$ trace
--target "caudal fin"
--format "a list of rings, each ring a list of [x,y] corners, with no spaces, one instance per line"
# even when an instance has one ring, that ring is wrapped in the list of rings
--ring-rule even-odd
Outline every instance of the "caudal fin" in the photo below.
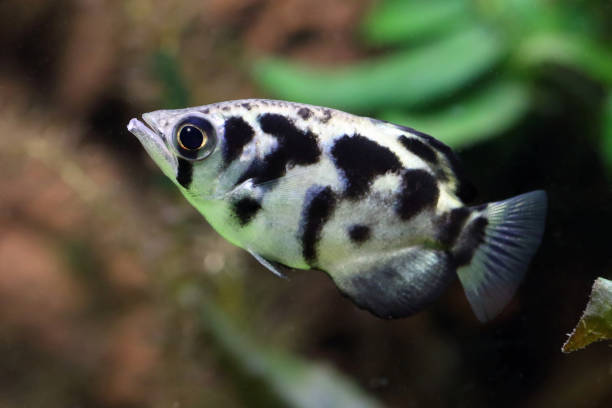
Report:
[[[474,312],[480,321],[488,321],[497,315],[510,300],[519,285],[532,258],[540,244],[544,229],[547,205],[547,195],[543,190],[537,190],[502,201],[487,204],[484,208],[478,207],[473,209],[477,215],[467,224],[462,235],[468,235],[461,239],[457,248],[453,251],[459,263],[457,273]]]

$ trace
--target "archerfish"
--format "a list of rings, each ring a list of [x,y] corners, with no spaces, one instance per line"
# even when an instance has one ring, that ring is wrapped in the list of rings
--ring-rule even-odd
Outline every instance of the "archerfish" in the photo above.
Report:
[[[484,322],[497,315],[513,296],[542,238],[548,198],[543,190],[533,191],[506,200],[471,206],[464,205],[473,199],[474,189],[466,180],[458,159],[448,146],[428,135],[411,128],[327,108],[283,101],[247,99],[176,110],[159,110],[141,115],[145,123],[133,118],[128,126],[166,176],[172,180],[187,199],[225,239],[249,252],[264,266],[279,276],[284,268],[322,270],[330,276],[340,290],[358,306],[384,318],[397,318],[412,315],[432,302],[458,277],[476,317]]]

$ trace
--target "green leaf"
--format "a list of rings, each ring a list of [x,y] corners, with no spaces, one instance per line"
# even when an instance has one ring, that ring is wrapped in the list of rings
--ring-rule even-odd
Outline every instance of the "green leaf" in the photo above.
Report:
[[[602,151],[603,159],[608,171],[608,174],[612,176],[612,87],[608,91],[608,95],[604,103],[603,110],[603,115],[602,140]]]
[[[418,40],[450,31],[460,26],[466,26],[472,19],[465,0],[422,0],[414,1],[395,0],[391,1],[383,1],[366,17],[362,27],[362,33],[366,42],[372,45],[389,45]]]
[[[581,71],[595,79],[612,85],[612,52],[610,48],[594,42],[588,38],[573,34],[550,32],[533,35],[527,38],[520,47],[517,53],[517,62],[529,68],[544,64],[552,63],[571,67]]]
[[[585,311],[577,325],[567,341],[562,348],[563,352],[568,353],[585,347],[594,342],[612,339],[612,281],[601,278],[598,278],[593,285],[591,295]]]
[[[395,123],[405,125],[433,135],[440,140],[454,148],[463,147],[479,142],[502,132],[520,120],[529,107],[529,93],[525,86],[515,82],[506,81],[489,87],[467,99],[462,101],[443,110],[427,114],[395,112],[387,112],[382,114],[382,119]]]
[[[160,50],[153,55],[153,70],[155,75],[163,86],[162,104],[165,109],[173,109],[182,108],[188,106],[190,97],[188,89],[182,76],[179,61],[173,54],[163,50]]]
[[[543,0],[489,0],[475,2],[473,3],[481,17],[498,25],[500,29],[510,31],[512,35],[521,36],[530,33],[544,30],[563,29],[565,22],[563,15],[565,7],[559,6],[559,2],[554,2]],[[574,20],[578,15],[574,14]]]
[[[356,112],[365,112],[387,107],[408,107],[426,104],[442,97],[447,97],[492,68],[506,54],[506,45],[493,31],[480,27],[476,27],[445,38],[435,43],[415,49],[337,69],[317,69],[303,66],[281,59],[265,59],[256,64],[254,68],[254,77],[259,84],[277,97],[283,99],[339,108]]]

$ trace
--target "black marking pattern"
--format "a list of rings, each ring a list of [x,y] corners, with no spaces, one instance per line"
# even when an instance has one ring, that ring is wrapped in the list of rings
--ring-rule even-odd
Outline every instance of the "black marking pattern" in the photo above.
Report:
[[[257,213],[262,208],[260,203],[256,200],[250,197],[245,197],[233,202],[232,209],[241,226],[243,227],[250,223]]]
[[[398,139],[401,144],[409,151],[420,158],[424,161],[433,164],[437,164],[438,160],[436,152],[429,146],[416,138],[409,138],[401,134]]]
[[[178,183],[186,189],[188,189],[191,184],[193,176],[193,165],[191,161],[178,157],[178,168],[177,175],[176,179]]]
[[[303,107],[297,111],[297,114],[304,120],[306,120],[310,118],[312,114],[312,112],[309,108]]]
[[[357,244],[361,244],[370,239],[371,235],[371,229],[367,225],[359,224],[353,224],[348,229],[348,234],[352,242]]]
[[[332,113],[330,109],[324,109],[323,111],[323,115],[320,119],[321,123],[326,124],[331,119],[332,115]]]
[[[461,208],[456,208],[445,214],[441,217],[440,228],[438,235],[438,238],[441,243],[447,247],[452,247],[459,236],[461,231],[470,215],[471,211],[465,207],[459,207]]]
[[[236,182],[237,185],[248,179],[252,178],[254,183],[258,184],[277,179],[285,175],[288,166],[313,164],[318,162],[321,155],[321,151],[318,145],[316,136],[311,131],[301,131],[289,119],[281,114],[262,114],[258,118],[262,131],[276,137],[278,141],[277,148],[260,160],[255,160]]]
[[[398,201],[396,207],[396,212],[402,220],[408,220],[423,210],[428,207],[434,207],[437,203],[439,196],[439,189],[435,178],[429,173],[422,169],[409,169],[402,174],[401,190],[398,196]]]
[[[430,145],[440,152],[446,158],[450,165],[451,169],[457,180],[456,195],[464,202],[471,202],[476,196],[476,189],[467,179],[459,159],[450,148],[450,147],[439,141],[431,136],[419,132],[421,137],[426,139]]]
[[[423,139],[432,147],[444,156],[448,162],[451,168],[451,170],[457,179],[458,185],[455,192],[458,197],[464,202],[470,202],[476,197],[476,190],[472,184],[467,179],[459,159],[453,152],[450,147],[431,136],[427,134],[406,126],[394,125],[399,129],[406,131]]]
[[[243,119],[239,117],[231,117],[226,120],[224,125],[225,131],[224,143],[222,149],[222,155],[224,163],[227,166],[241,155],[244,148],[253,138],[255,133],[252,127]]]
[[[336,140],[331,150],[331,154],[338,169],[343,173],[346,180],[345,191],[345,195],[350,199],[357,199],[368,193],[373,179],[377,176],[382,175],[388,172],[399,172],[402,168],[401,163],[396,155],[389,149],[359,134],[351,136],[345,135]]]
[[[302,254],[305,260],[312,266],[317,260],[316,248],[321,236],[321,232],[325,224],[331,217],[336,206],[337,199],[331,187],[312,186],[307,192],[307,197],[311,197],[306,203],[302,212],[301,229]]]
[[[485,232],[488,222],[486,218],[482,217],[478,217],[471,222],[466,228],[464,233],[461,235],[461,239],[453,253],[455,266],[459,267],[470,264],[474,254],[478,247],[484,242]]]

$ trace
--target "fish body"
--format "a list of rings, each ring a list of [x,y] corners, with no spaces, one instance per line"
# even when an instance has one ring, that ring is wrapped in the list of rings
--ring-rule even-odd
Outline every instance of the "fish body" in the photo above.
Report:
[[[473,199],[474,189],[464,176],[457,158],[447,146],[430,136],[410,128],[327,108],[282,101],[251,99],[225,102],[186,109],[153,111],[142,116],[147,125],[134,118],[128,125],[160,168],[178,187],[188,200],[224,238],[248,251],[267,268],[280,275],[279,266],[300,269],[317,269],[327,272],[341,291],[358,305],[381,317],[391,318],[411,315],[432,302],[458,276],[477,317],[484,321],[496,315],[511,298],[541,240],[546,212],[546,193],[536,191],[499,202],[470,207],[463,204]]]

